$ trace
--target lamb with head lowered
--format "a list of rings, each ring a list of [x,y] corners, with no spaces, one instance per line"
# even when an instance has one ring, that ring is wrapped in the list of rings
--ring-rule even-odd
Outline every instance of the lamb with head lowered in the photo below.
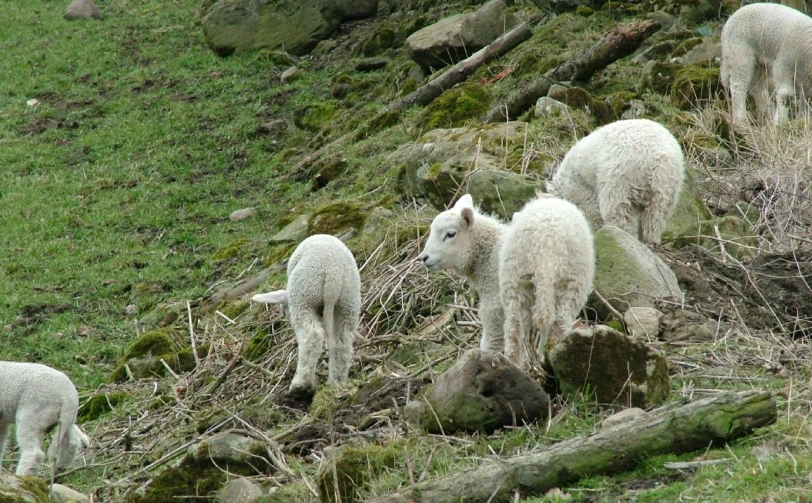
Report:
[[[90,446],[90,440],[75,424],[79,401],[77,391],[70,379],[62,372],[41,364],[0,361],[0,462],[4,452],[10,427],[16,424],[16,437],[20,455],[16,470],[17,476],[36,476],[46,458],[42,449],[42,441],[45,434],[53,428],[55,433],[48,450],[48,457],[58,470],[67,467],[75,458],[81,446]]]
[[[525,369],[529,356],[538,355],[549,334],[568,330],[589,295],[594,275],[594,260],[593,237],[583,213],[573,204],[553,196],[541,195],[514,215],[510,225],[476,210],[470,195],[466,194],[451,208],[437,215],[432,222],[429,237],[419,258],[428,270],[450,269],[471,281],[479,296],[479,314],[483,329],[480,345],[481,349],[504,353],[517,366]],[[541,334],[537,345],[530,344],[530,337],[534,329]]]
[[[328,370],[328,383],[341,383],[347,380],[353,357],[353,344],[359,325],[361,305],[361,285],[360,274],[353,255],[342,241],[332,235],[316,234],[305,239],[296,247],[287,264],[287,289],[252,296],[254,302],[280,304],[285,307],[285,314],[295,333],[298,351],[297,368],[289,389],[291,394],[310,393],[317,385],[316,370],[326,341],[329,353]]]
[[[667,128],[656,122],[644,118],[616,121],[600,127],[579,141],[567,152],[547,186],[548,193],[572,202],[584,212],[593,231],[604,225],[614,225],[648,243],[659,243],[671,216],[676,208],[685,175],[684,157],[680,144]]]

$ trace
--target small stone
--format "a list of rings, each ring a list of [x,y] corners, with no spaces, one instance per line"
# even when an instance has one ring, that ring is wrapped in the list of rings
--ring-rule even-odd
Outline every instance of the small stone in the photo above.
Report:
[[[374,207],[366,219],[362,233],[364,235],[369,235],[381,229],[395,215],[392,211],[386,208],[380,207]]]
[[[535,117],[541,117],[548,116],[554,113],[563,114],[567,113],[568,109],[568,106],[550,97],[545,96],[538,99],[535,106]]]
[[[137,306],[134,304],[130,304],[125,307],[125,311],[127,315],[128,314],[133,315],[137,313]]]
[[[307,215],[300,215],[276,234],[269,239],[274,242],[285,241],[299,241],[308,236],[308,219]]]
[[[625,424],[634,418],[645,413],[642,409],[636,407],[632,407],[620,411],[604,419],[601,424],[601,429],[608,429],[621,424]]]
[[[52,335],[52,337],[55,339],[60,339],[64,337],[64,333],[61,332],[57,332]]]
[[[259,498],[264,494],[258,486],[247,479],[243,478],[238,478],[230,481],[218,492],[217,499],[218,503],[251,503]]]
[[[84,19],[95,19],[99,20],[103,19],[103,15],[100,9],[94,4],[92,0],[73,0],[67,8],[64,14],[64,18],[69,20]]]
[[[371,57],[373,58],[368,58],[357,61],[355,65],[355,69],[362,72],[366,72],[375,70],[380,69],[386,66],[391,61],[390,58],[384,57]]]
[[[26,101],[26,105],[30,107],[33,107],[39,104],[39,100],[33,98]]]
[[[230,221],[235,222],[243,220],[248,218],[252,216],[256,213],[256,209],[252,207],[248,207],[250,208],[245,208],[237,210],[231,213],[229,217]]]
[[[9,332],[13,331],[13,325],[11,324],[7,324],[5,325],[4,326],[4,331]]]
[[[287,84],[292,82],[300,78],[302,74],[302,70],[294,66],[292,66],[283,72],[280,79],[283,84]]]
[[[660,331],[660,321],[663,316],[662,312],[654,308],[648,307],[633,307],[624,312],[624,321],[628,330],[632,336],[648,340],[656,339]]]
[[[629,103],[629,108],[622,113],[621,118],[625,120],[642,118],[646,112],[645,104],[642,100],[632,99]]]

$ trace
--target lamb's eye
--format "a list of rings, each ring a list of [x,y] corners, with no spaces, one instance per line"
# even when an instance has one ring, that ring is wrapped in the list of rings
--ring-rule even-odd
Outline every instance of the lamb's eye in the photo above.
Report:
[[[456,233],[456,231],[448,231],[446,234],[445,238],[448,239],[455,237]]]

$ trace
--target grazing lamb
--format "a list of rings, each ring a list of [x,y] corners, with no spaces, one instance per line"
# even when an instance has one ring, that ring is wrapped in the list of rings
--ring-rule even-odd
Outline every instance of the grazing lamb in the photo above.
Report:
[[[452,208],[437,215],[432,222],[429,236],[423,251],[418,257],[428,270],[438,270],[451,269],[472,282],[479,296],[479,314],[483,328],[480,346],[483,350],[503,352],[504,348],[503,326],[504,322],[504,315],[499,295],[498,269],[499,263],[498,255],[503,235],[506,228],[505,224],[495,218],[480,213],[475,209],[471,195],[467,194],[461,197]]]
[[[308,393],[316,387],[316,369],[326,340],[329,353],[328,383],[346,382],[353,356],[353,344],[359,323],[361,304],[361,284],[359,271],[352,253],[338,238],[330,235],[317,234],[307,238],[298,245],[287,263],[287,289],[252,296],[253,301],[265,303],[276,303],[285,305],[285,313],[295,332],[298,349],[298,361],[295,375],[290,386],[290,394]]]
[[[47,431],[56,426],[55,434],[48,451],[48,456],[56,468],[65,468],[74,460],[81,445],[90,446],[90,440],[75,424],[78,406],[78,394],[73,384],[65,374],[47,366],[33,363],[21,363],[0,361],[0,462],[4,453],[9,427],[16,423],[16,435],[20,456],[16,471],[17,476],[36,476],[45,459],[41,446],[42,439]]]
[[[659,243],[668,221],[675,209],[685,174],[684,157],[679,143],[664,126],[646,119],[618,120],[598,128],[575,144],[564,157],[548,186],[548,193],[572,202],[584,212],[593,231],[605,224],[614,225],[649,243]]]
[[[529,360],[541,359],[542,351],[549,337],[557,340],[568,333],[579,312],[585,304],[592,288],[595,271],[595,257],[592,231],[582,211],[571,202],[551,196],[542,195],[528,204],[520,211],[515,213],[503,237],[499,258],[499,290],[505,318],[504,327],[506,356],[520,368]],[[533,328],[538,331],[539,337],[536,344],[531,344]]]
[[[754,3],[738,9],[725,23],[721,36],[722,59],[719,79],[730,95],[733,123],[747,124],[746,102],[748,93],[752,94],[759,113],[770,116],[775,123],[785,122],[788,118],[787,101],[795,99],[802,115],[808,115],[806,95],[812,88],[812,18],[790,7],[769,3]],[[771,102],[774,93],[775,107]]]

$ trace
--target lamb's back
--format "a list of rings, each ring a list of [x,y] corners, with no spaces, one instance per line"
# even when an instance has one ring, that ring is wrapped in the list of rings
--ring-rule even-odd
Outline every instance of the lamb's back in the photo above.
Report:
[[[339,239],[329,235],[315,235],[308,238],[299,245],[289,261],[288,272],[287,290],[292,302],[301,301],[310,304],[320,304],[324,297],[324,286],[328,283],[340,283],[342,287],[341,296],[355,296],[356,292],[360,292],[360,275],[354,257],[347,247]]]

